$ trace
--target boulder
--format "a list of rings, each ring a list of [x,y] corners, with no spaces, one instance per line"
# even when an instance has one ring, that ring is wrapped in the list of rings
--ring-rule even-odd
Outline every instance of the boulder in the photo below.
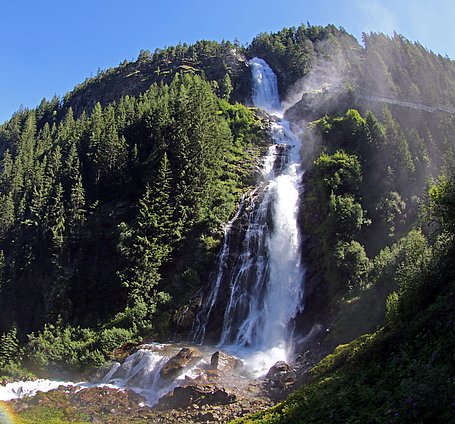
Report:
[[[173,379],[179,375],[181,371],[185,369],[190,367],[198,362],[203,356],[201,352],[197,348],[191,347],[185,347],[180,350],[178,354],[168,360],[162,368],[161,367],[160,373],[161,377],[167,379]]]
[[[222,372],[234,369],[240,369],[244,367],[243,361],[235,357],[220,351],[217,351],[212,355],[211,360],[211,368]]]
[[[283,361],[278,361],[269,371],[266,376],[266,380],[269,386],[273,388],[284,389],[294,384],[297,377],[295,372],[289,364]]]
[[[171,409],[184,408],[207,405],[227,405],[237,400],[237,396],[233,393],[228,392],[226,389],[215,386],[207,385],[187,385],[174,388],[171,392],[161,397],[156,408],[159,409]]]

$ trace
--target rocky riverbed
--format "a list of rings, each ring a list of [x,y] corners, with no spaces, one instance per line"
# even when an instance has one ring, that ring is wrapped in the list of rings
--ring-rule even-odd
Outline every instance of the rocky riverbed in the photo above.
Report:
[[[62,385],[45,393],[40,391],[34,396],[25,396],[10,400],[9,405],[14,412],[24,417],[39,416],[44,411],[57,411],[62,422],[135,423],[152,422],[156,423],[227,422],[237,417],[241,417],[271,406],[286,396],[298,385],[302,384],[310,363],[308,355],[299,356],[296,361],[291,364],[279,362],[272,367],[266,376],[256,379],[249,376],[248,371],[240,359],[221,351],[217,351],[210,355],[193,346],[179,346],[146,344],[130,348],[132,353],[121,363],[114,364],[103,378],[97,375],[98,381],[71,386]],[[158,350],[163,358],[153,370],[146,358],[153,357]],[[150,398],[150,389],[160,394],[159,398]]]

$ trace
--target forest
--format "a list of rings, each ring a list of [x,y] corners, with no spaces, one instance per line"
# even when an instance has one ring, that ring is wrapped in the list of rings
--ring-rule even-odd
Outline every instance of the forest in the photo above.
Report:
[[[325,353],[308,372],[308,381],[281,404],[238,422],[311,423],[402,423],[451,422],[453,410],[454,293],[455,165],[455,62],[399,35],[364,34],[362,45],[342,28],[305,25],[257,35],[249,45],[203,41],[154,51],[141,51],[137,60],[103,71],[81,84],[61,99],[44,100],[34,109],[21,109],[0,127],[0,374],[10,380],[42,376],[81,374],[96,369],[111,359],[114,348],[146,339],[164,340],[173,336],[188,337],[176,324],[180,311],[207,282],[223,238],[223,225],[233,216],[242,195],[259,182],[258,167],[268,144],[271,117],[251,106],[247,60],[255,56],[265,59],[276,73],[289,120],[304,130],[303,163],[305,167],[298,213],[308,288],[305,309],[296,323],[306,330],[311,320],[321,322],[330,330],[318,340]],[[414,108],[377,98],[408,101]],[[435,107],[435,111],[419,110],[419,105]]]

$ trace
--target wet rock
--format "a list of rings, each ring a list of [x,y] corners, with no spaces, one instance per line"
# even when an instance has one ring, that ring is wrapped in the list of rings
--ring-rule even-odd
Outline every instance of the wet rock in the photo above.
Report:
[[[266,378],[271,378],[279,373],[289,372],[291,370],[291,366],[287,363],[284,361],[278,361],[271,367],[266,376]]]
[[[226,389],[215,386],[207,385],[186,385],[188,386],[177,387],[172,391],[161,398],[156,408],[161,409],[189,408],[191,405],[194,410],[196,405],[198,407],[205,405],[226,405],[235,401],[237,397],[234,393],[228,392]]]
[[[215,370],[222,371],[222,372],[234,369],[237,370],[242,369],[244,366],[243,361],[235,357],[220,351],[216,351],[211,358],[211,368]]]
[[[168,360],[165,365],[161,368],[160,373],[161,377],[167,379],[172,379],[176,377],[183,370],[195,364],[202,359],[203,355],[197,348],[191,347],[185,347],[180,350],[178,354]]]
[[[113,350],[110,354],[110,359],[118,362],[122,362],[124,360],[133,353],[137,349],[139,345],[136,343],[125,343],[120,347]]]
[[[199,310],[202,299],[198,296],[191,299],[189,303],[183,306],[176,311],[173,317],[173,324],[176,331],[183,334],[188,334],[192,329],[196,316],[198,310]]]
[[[293,385],[297,377],[295,372],[293,368],[287,363],[283,361],[279,361],[270,369],[266,376],[266,383],[270,388],[281,389],[285,389]]]
[[[215,421],[215,415],[211,412],[207,412],[205,413],[199,413],[198,416],[198,421],[201,422],[206,422]]]

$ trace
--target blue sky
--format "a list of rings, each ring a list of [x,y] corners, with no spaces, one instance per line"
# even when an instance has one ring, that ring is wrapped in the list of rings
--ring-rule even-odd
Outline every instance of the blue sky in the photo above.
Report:
[[[75,1],[63,0],[5,0],[0,3],[0,41],[2,58],[0,69],[0,123],[9,118],[20,106],[35,107],[43,97],[50,98],[55,94],[62,96],[85,78],[96,74],[97,70],[115,66],[125,59],[134,60],[141,49],[153,49],[183,42],[190,43],[200,39],[232,40],[236,37],[242,43],[249,43],[258,32],[274,32],[286,26],[297,26],[308,21],[312,24],[324,25],[330,23],[343,27],[359,39],[362,32],[379,31],[392,34],[394,30],[436,52],[455,59],[455,2],[450,0],[283,0],[272,2],[253,0],[232,0],[221,2],[198,0],[147,1],[143,0],[81,0]]]

